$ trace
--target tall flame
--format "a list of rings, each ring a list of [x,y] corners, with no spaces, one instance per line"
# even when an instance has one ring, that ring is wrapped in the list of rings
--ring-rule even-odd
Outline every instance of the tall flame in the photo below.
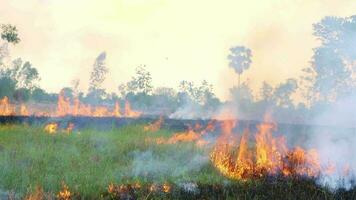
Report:
[[[224,122],[222,128],[222,133],[217,142],[211,154],[211,160],[214,166],[224,175],[230,178],[244,180],[255,177],[260,177],[269,174],[275,174],[279,173],[286,176],[293,175],[298,175],[317,176],[320,172],[320,167],[318,153],[314,150],[307,151],[299,147],[292,149],[288,149],[284,137],[273,137],[272,132],[276,129],[276,125],[274,123],[266,122],[258,125],[256,134],[254,138],[255,139],[254,146],[249,146],[249,133],[247,129],[236,144],[231,141],[234,124],[230,122]]]

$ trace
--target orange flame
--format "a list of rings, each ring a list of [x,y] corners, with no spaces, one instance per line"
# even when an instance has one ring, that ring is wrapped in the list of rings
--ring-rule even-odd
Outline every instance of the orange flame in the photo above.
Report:
[[[314,150],[306,151],[300,147],[289,150],[283,137],[275,138],[272,135],[272,131],[276,129],[276,125],[273,123],[263,123],[257,126],[258,130],[255,136],[255,142],[254,147],[249,145],[249,133],[246,129],[239,142],[238,145],[231,141],[234,124],[230,122],[224,122],[222,128],[222,133],[217,142],[211,154],[211,160],[213,164],[223,175],[233,179],[247,180],[248,178],[259,177],[269,174],[275,174],[280,173],[286,176],[293,175],[298,175],[317,176],[320,172],[320,167],[318,153]]]
[[[44,112],[42,108],[32,108],[30,113],[25,104],[17,105],[11,104],[9,100],[6,96],[0,100],[0,116],[7,116],[16,115],[27,116],[31,115],[38,116],[49,116],[53,117],[74,116],[81,116],[104,117],[137,117],[141,116],[142,112],[132,110],[129,102],[127,100],[125,103],[125,108],[121,111],[119,102],[116,102],[113,108],[111,108],[108,106],[93,106],[84,104],[80,101],[78,97],[75,97],[72,103],[69,98],[64,96],[64,92],[62,90],[58,96],[58,100],[55,112]]]
[[[9,116],[14,114],[14,107],[11,105],[7,96],[6,96],[1,99],[0,100],[0,115],[3,116]]]
[[[67,185],[63,183],[62,186],[62,190],[57,194],[57,198],[60,200],[70,200],[72,197],[72,195],[70,191],[68,186]]]
[[[27,108],[24,104],[21,104],[20,109],[20,115],[23,116],[28,116],[29,114],[29,112]]]
[[[127,101],[125,102],[125,106],[124,115],[127,117],[133,117],[131,118],[139,117],[141,114],[141,112],[135,111],[131,109],[131,106],[129,101]]]

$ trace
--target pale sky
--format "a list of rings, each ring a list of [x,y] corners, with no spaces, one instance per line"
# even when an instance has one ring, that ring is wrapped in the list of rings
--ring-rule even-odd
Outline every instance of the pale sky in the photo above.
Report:
[[[118,85],[129,80],[134,73],[134,68],[143,63],[152,74],[154,86],[166,86],[176,88],[181,80],[193,81],[197,83],[205,79],[214,85],[214,90],[220,98],[228,98],[228,89],[237,83],[237,77],[229,67],[227,57],[230,47],[237,45],[244,45],[252,49],[253,63],[248,71],[243,74],[242,80],[249,79],[252,87],[257,90],[264,80],[274,85],[288,78],[299,76],[301,69],[307,66],[312,54],[312,48],[317,46],[317,41],[312,35],[312,24],[329,15],[346,16],[356,14],[356,1],[352,0],[269,0],[218,0],[24,0],[0,0],[0,23],[11,23],[18,27],[22,42],[11,49],[12,58],[20,57],[31,62],[39,71],[42,79],[40,85],[48,91],[57,92],[63,87],[70,86],[72,79],[80,79],[82,89],[86,89],[91,68],[95,58],[103,51],[107,51],[107,66],[111,69],[105,85],[108,91],[117,91]]]

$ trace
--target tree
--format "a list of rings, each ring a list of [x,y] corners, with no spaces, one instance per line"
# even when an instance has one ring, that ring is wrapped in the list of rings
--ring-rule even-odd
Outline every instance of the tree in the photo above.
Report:
[[[20,39],[18,35],[18,31],[16,27],[10,24],[3,24],[0,26],[1,28],[1,38],[9,43],[16,44],[20,42]]]
[[[0,98],[5,97],[3,96],[12,97],[12,95],[13,95],[16,88],[16,82],[12,79],[9,77],[4,76],[0,76]]]
[[[279,84],[276,88],[274,92],[273,98],[275,99],[277,106],[283,107],[285,108],[289,108],[293,106],[293,104],[291,96],[297,89],[298,87],[297,82],[295,79],[289,78],[291,79],[287,79],[286,82]]]
[[[352,77],[356,66],[356,46],[354,45],[356,41],[356,16],[352,16],[344,18],[336,17],[325,17],[319,22],[313,25],[314,32],[313,34],[317,39],[321,41],[321,45],[314,49],[314,54],[311,61],[311,65],[307,68],[303,69],[304,74],[301,78],[304,86],[306,88],[304,96],[308,102],[314,103],[317,101],[322,101],[327,102],[334,101],[343,96],[355,91],[355,84]]]
[[[237,47],[230,48],[230,54],[228,55],[229,63],[229,67],[233,68],[238,75],[238,89],[240,86],[240,77],[242,73],[250,67],[252,54],[250,49],[243,46],[235,46]]]
[[[102,52],[95,60],[93,67],[93,71],[91,73],[89,85],[90,86],[89,90],[91,91],[93,90],[102,89],[102,83],[105,81],[107,73],[108,73],[108,68],[107,68],[105,63],[106,57],[106,52]]]
[[[17,86],[18,88],[22,88],[31,89],[35,87],[36,82],[40,80],[39,74],[36,68],[32,67],[31,63],[29,62],[25,62],[19,70],[18,70],[16,79],[17,81]]]
[[[32,67],[31,63],[27,62],[23,63],[22,59],[18,58],[13,61],[11,66],[0,69],[0,74],[7,77],[11,78],[16,84],[16,88],[21,88],[32,89],[36,86],[36,82],[40,80],[39,74],[36,68]]]
[[[142,93],[146,95],[147,95],[151,93],[153,89],[152,82],[152,78],[150,72],[147,71],[145,65],[141,65],[136,68],[136,75],[132,77],[132,80],[127,84],[127,88],[130,92],[137,93]]]
[[[105,63],[106,57],[106,52],[102,52],[95,60],[93,67],[93,71],[91,73],[89,84],[89,92],[87,96],[87,100],[88,98],[92,103],[96,104],[100,102],[106,95],[105,89],[102,88],[102,85],[106,78],[106,76],[108,72],[108,68],[107,68]]]
[[[262,101],[268,102],[272,101],[273,93],[273,87],[265,81],[264,81],[260,90],[260,96]]]
[[[20,42],[20,37],[19,39],[18,32],[16,26],[14,26],[10,24],[0,24],[0,35],[1,39],[5,41],[3,44],[0,44],[0,67],[5,64],[3,62],[4,58],[5,58],[9,56],[9,51],[8,44],[11,43],[15,45],[16,44]]]

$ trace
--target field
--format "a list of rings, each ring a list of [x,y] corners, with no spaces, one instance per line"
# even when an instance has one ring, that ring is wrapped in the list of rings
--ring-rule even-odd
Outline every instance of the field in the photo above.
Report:
[[[157,142],[173,136],[174,130],[145,130],[144,124],[136,124],[103,131],[91,129],[74,130],[68,133],[60,130],[53,134],[49,134],[43,130],[43,126],[13,125],[0,125],[0,199],[127,199],[356,199],[356,193],[354,189],[347,191],[343,190],[331,191],[324,187],[317,185],[313,178],[274,176],[264,176],[256,179],[240,181],[227,178],[220,174],[211,163],[209,157],[210,147],[202,147],[192,142],[167,143]]]

